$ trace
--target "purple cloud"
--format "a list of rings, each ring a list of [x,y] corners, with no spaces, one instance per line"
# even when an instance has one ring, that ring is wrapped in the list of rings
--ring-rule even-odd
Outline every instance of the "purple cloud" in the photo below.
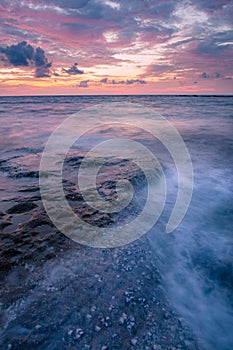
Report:
[[[44,50],[38,47],[36,49],[25,41],[18,43],[19,44],[4,47],[0,47],[0,56],[1,54],[0,60],[7,66],[22,67],[26,67],[31,66],[36,67],[35,73],[35,77],[39,78],[44,77],[50,77],[50,69],[52,65],[52,62],[49,62],[45,54]]]
[[[76,64],[75,62],[70,68],[66,69],[65,68],[61,69],[64,70],[62,71],[70,75],[77,75],[84,74],[84,71],[79,69],[78,66],[77,62]]]

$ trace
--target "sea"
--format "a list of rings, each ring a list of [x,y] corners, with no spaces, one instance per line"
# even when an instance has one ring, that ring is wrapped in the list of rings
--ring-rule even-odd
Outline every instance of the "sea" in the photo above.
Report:
[[[191,202],[182,221],[173,232],[167,234],[165,229],[177,195],[177,170],[166,148],[153,146],[153,139],[147,140],[147,134],[139,131],[126,134],[124,129],[117,128],[117,137],[134,139],[152,150],[156,155],[164,171],[167,182],[167,199],[163,211],[155,224],[145,235],[148,241],[159,277],[161,287],[171,308],[201,342],[204,350],[233,350],[233,163],[233,96],[128,95],[122,96],[42,96],[0,97],[0,189],[1,251],[5,250],[11,238],[24,229],[24,234],[33,215],[37,215],[41,204],[39,194],[38,173],[42,153],[51,134],[60,124],[72,115],[93,106],[101,108],[102,105],[111,104],[122,106],[139,105],[151,111],[151,123],[156,112],[170,122],[180,135],[184,142],[190,155],[193,169],[193,185]],[[12,328],[10,323],[16,324],[23,311],[25,317],[30,319],[35,311],[34,304],[48,288],[54,288],[47,277],[36,294],[31,287],[30,292],[21,292],[8,300],[2,298],[1,306],[3,329],[0,340],[8,335],[8,343],[3,341],[4,349],[24,349],[13,345],[16,332],[21,338],[29,335],[24,327]],[[26,265],[30,266],[30,254],[34,249],[33,244],[27,247],[27,251],[17,255],[14,251],[20,249],[21,241],[20,237],[14,240],[14,247],[10,249],[10,253],[4,255],[3,270],[7,272],[3,277],[2,289],[10,291],[15,282],[19,287],[24,281],[16,271],[23,253],[27,255]],[[14,206],[21,203],[24,198],[31,198],[30,202],[37,203],[35,207],[29,205],[26,210],[8,210]],[[48,251],[46,265],[59,258],[54,254],[52,245],[57,244],[55,234],[51,246],[47,247]],[[127,169],[125,162],[113,165],[115,177],[117,171],[122,174],[120,167],[124,167],[123,173],[127,179]],[[62,297],[64,285],[56,285],[64,307],[66,302]],[[27,278],[33,279],[33,269],[42,269],[42,265],[28,269]],[[145,193],[138,192],[137,203],[145,203]],[[58,349],[58,347],[40,347],[35,345],[33,349]],[[145,182],[143,175],[134,183],[140,187],[140,181]],[[111,181],[111,165],[108,164],[107,174]],[[114,127],[108,134],[109,139],[114,137]],[[60,250],[59,257],[67,255],[67,251]],[[49,228],[46,224],[40,227],[41,232]],[[66,180],[71,182],[74,176],[73,172]],[[10,268],[6,262],[15,258]],[[39,308],[41,313],[46,306],[42,303]],[[43,325],[43,321],[36,326],[39,330]],[[136,348],[136,340],[129,348]],[[62,311],[56,318],[62,319]],[[121,158],[125,158],[123,149]],[[56,326],[52,330],[56,335]],[[187,344],[182,348],[189,349]],[[132,215],[129,208],[128,216]],[[28,306],[25,312],[25,302]],[[80,339],[84,335],[80,332]]]

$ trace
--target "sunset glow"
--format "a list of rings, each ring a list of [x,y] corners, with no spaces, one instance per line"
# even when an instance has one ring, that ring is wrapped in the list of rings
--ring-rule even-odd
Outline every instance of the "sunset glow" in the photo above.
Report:
[[[51,0],[47,1],[43,0],[16,1],[2,0],[0,4],[1,21],[0,58],[0,95],[82,94],[233,94],[233,27],[232,23],[233,13],[233,2],[225,0],[205,1],[133,0]]]

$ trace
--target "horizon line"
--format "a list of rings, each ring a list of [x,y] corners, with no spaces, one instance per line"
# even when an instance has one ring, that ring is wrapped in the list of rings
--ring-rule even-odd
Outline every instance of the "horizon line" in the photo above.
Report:
[[[213,94],[186,93],[176,94],[178,93],[163,93],[153,94],[149,93],[147,94],[143,93],[145,94],[83,94],[79,95],[73,94],[47,94],[19,95],[0,95],[0,99],[2,97],[64,97],[68,96],[77,97],[89,97],[114,96],[120,97],[129,96],[195,96],[200,96],[205,97],[203,96],[226,97],[233,97],[233,94]]]

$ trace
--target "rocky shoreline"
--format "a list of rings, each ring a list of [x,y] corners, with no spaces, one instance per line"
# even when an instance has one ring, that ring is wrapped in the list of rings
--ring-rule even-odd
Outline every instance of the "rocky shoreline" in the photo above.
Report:
[[[155,265],[155,260],[146,237],[122,248],[106,249],[96,249],[80,246],[56,231],[46,215],[26,201],[13,209],[32,209],[23,213],[32,214],[31,220],[19,225],[15,233],[1,232],[2,251],[1,256],[2,275],[1,284],[1,318],[2,328],[0,345],[5,349],[112,349],[159,349],[163,350],[188,349],[199,349],[197,341],[191,332],[170,308],[160,284],[160,277]],[[4,225],[13,218],[11,213],[1,224]]]
[[[203,349],[191,331],[170,307],[160,283],[161,279],[156,268],[156,259],[146,237],[120,248],[108,249],[96,249],[82,246],[68,239],[56,229],[43,209],[36,174],[26,172],[26,177],[34,181],[19,188],[17,198],[2,201],[2,210],[0,214],[1,246],[0,262],[1,266],[1,325],[0,344],[1,348],[11,350],[39,349],[118,350],[168,350],[185,349],[192,350]],[[99,213],[88,208],[72,182],[65,180],[64,187],[67,199],[72,207],[88,222],[101,226],[114,225],[118,218],[111,214]],[[104,181],[98,189],[103,197],[115,196],[113,183]],[[130,180],[137,184],[141,179],[137,169],[133,169],[130,173]],[[25,178],[25,174],[16,171],[13,178],[20,179]],[[75,166],[74,159],[71,159],[69,166]],[[127,211],[121,219],[127,218]],[[129,164],[125,163],[127,171]]]

